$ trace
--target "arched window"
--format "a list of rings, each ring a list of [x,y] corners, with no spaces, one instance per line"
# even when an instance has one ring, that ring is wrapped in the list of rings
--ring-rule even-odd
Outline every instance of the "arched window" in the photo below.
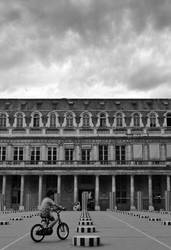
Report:
[[[140,125],[140,117],[138,113],[135,113],[133,116],[133,124],[135,127],[139,127]]]
[[[167,113],[167,119],[166,117],[167,126],[170,127],[171,127],[171,113]]]
[[[123,126],[123,122],[122,115],[121,113],[117,113],[116,118],[116,126],[118,127],[122,127]]]
[[[106,115],[103,113],[101,113],[100,116],[99,120],[100,118],[100,127],[105,127],[106,125]]]
[[[23,114],[22,113],[18,113],[16,117],[16,127],[23,127]]]
[[[50,116],[50,127],[56,127],[56,114],[55,113],[51,113]]]
[[[73,114],[71,113],[67,113],[66,118],[66,126],[69,127],[73,127]]]
[[[40,125],[40,117],[38,113],[36,113],[35,115],[34,113],[33,120],[33,127],[39,127]]]
[[[150,127],[156,127],[156,114],[155,113],[151,113],[149,117],[150,121]]]
[[[83,127],[89,127],[90,125],[90,117],[88,113],[84,113],[83,116]]]
[[[2,113],[0,115],[0,127],[6,127],[7,121],[7,119],[6,114]]]

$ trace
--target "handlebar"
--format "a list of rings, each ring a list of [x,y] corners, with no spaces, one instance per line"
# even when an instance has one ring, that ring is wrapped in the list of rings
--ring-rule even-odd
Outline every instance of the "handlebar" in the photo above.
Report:
[[[67,209],[65,207],[59,206],[58,205],[56,206],[52,209],[54,212],[60,213],[61,211],[65,211]]]

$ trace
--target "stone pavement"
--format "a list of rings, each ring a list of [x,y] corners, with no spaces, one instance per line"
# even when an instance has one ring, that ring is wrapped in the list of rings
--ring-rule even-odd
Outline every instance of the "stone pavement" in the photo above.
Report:
[[[162,250],[171,249],[171,227],[163,225],[161,221],[149,221],[147,218],[134,215],[134,214],[110,212],[102,212],[89,212],[96,228],[97,233],[101,236],[101,245],[97,247],[91,247],[92,249],[117,250],[156,250]],[[43,241],[39,243],[33,242],[30,237],[30,230],[32,226],[40,221],[39,216],[26,217],[31,213],[27,212],[12,214],[0,215],[0,219],[10,221],[8,225],[0,225],[0,250],[39,250],[74,249],[88,249],[89,247],[78,247],[72,245],[72,239],[78,224],[81,212],[73,211],[66,211],[61,213],[61,217],[69,226],[70,230],[70,234],[67,240],[62,241],[57,238],[55,229],[53,235],[45,237]],[[170,220],[171,216],[168,214],[160,214],[161,219]],[[25,215],[22,220],[8,220],[12,217],[22,216]],[[150,213],[151,217],[159,216],[159,214],[154,213]],[[142,211],[141,215],[148,214]]]

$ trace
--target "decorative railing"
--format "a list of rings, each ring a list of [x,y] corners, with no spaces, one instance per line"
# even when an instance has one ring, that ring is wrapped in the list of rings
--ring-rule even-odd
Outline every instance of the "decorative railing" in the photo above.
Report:
[[[112,168],[112,167],[117,168],[115,167],[120,168],[131,167],[140,168],[142,167],[147,168],[152,167],[150,168],[157,167],[169,167],[171,166],[171,162],[161,161],[157,160],[149,161],[145,161],[139,160],[141,161],[136,160],[130,161],[125,161],[121,160],[123,161],[0,161],[0,169],[9,167],[16,168],[34,168],[49,168],[68,167],[66,168],[74,167],[89,168],[93,167],[97,168],[101,167]]]
[[[111,136],[127,136],[131,137],[140,136],[157,136],[161,135],[162,136],[171,135],[171,128],[169,127],[165,128],[161,127],[157,128],[149,128],[145,127],[137,128],[128,127],[114,128],[112,127],[104,129],[100,128],[92,127],[94,128],[85,128],[81,127],[81,128],[77,127],[70,129],[59,127],[56,128],[46,127],[30,128],[32,127],[18,128],[8,127],[6,128],[0,128],[0,137],[7,136],[44,136],[55,135],[62,136],[60,135],[69,136],[80,136],[84,135],[89,136],[99,135],[104,136],[102,135]]]

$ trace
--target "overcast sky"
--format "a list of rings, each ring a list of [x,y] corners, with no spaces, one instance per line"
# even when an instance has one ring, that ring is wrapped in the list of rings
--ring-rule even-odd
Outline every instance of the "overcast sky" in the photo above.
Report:
[[[60,98],[64,97],[77,98],[91,97],[98,98],[124,98],[171,97],[171,0],[0,0],[0,97],[13,98]]]

